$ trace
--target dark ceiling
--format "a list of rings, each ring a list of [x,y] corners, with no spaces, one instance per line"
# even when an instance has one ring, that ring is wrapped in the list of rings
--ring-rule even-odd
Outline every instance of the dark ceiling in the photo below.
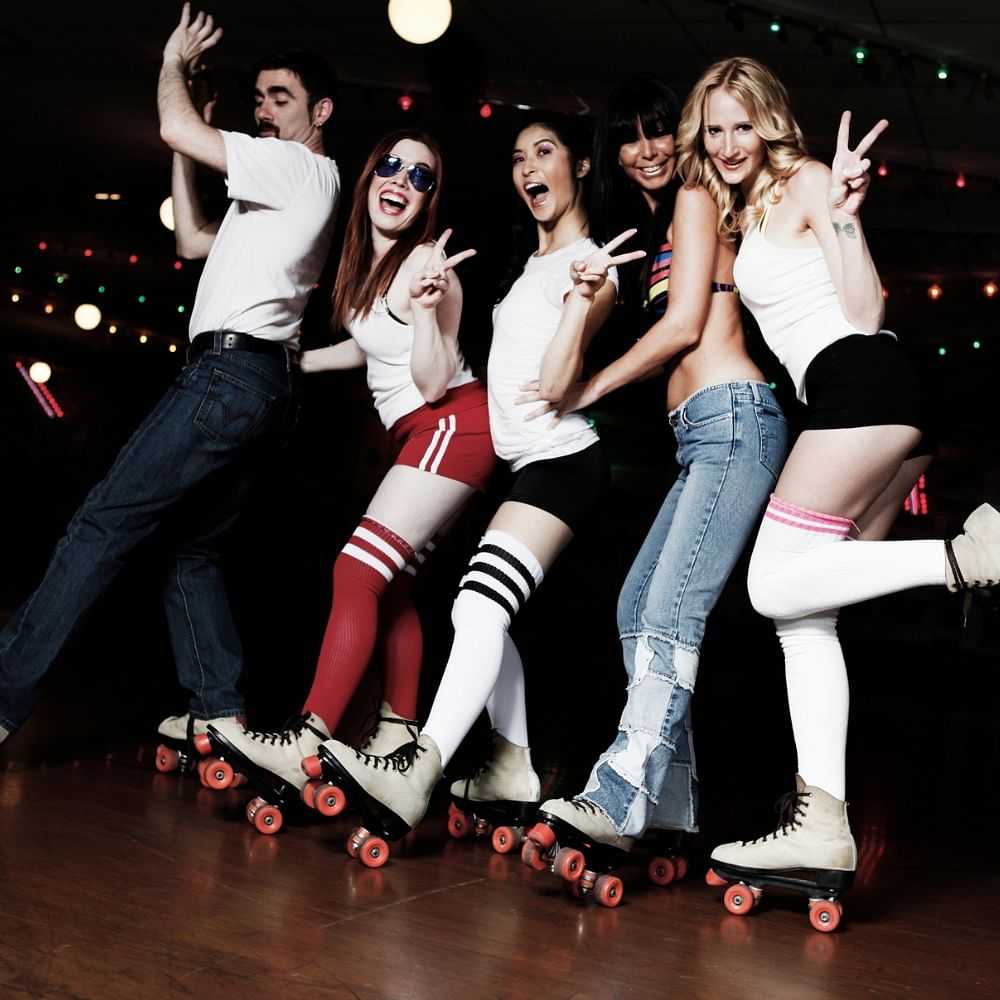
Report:
[[[374,134],[407,120],[395,101],[404,89],[415,97],[413,117],[451,134],[445,149],[459,152],[465,192],[505,185],[506,172],[493,155],[507,142],[504,105],[527,104],[577,111],[593,109],[612,83],[634,70],[656,70],[683,92],[710,61],[728,54],[752,54],[769,63],[788,84],[807,137],[819,156],[827,156],[842,108],[853,108],[859,126],[887,116],[892,126],[875,151],[889,168],[870,201],[872,226],[880,231],[882,272],[909,277],[996,276],[1000,265],[1000,4],[993,0],[836,0],[775,0],[765,5],[725,3],[721,0],[617,0],[613,2],[534,0],[529,4],[455,0],[452,26],[441,41],[418,48],[394,36],[382,0],[264,3],[253,0],[220,0],[211,9],[226,34],[215,56],[223,93],[218,120],[223,127],[246,127],[250,112],[239,72],[264,51],[303,43],[329,54],[343,83],[332,143],[348,180]],[[109,273],[135,298],[139,282],[150,289],[149,323],[158,335],[183,339],[183,303],[189,302],[197,269],[174,270],[172,240],[157,220],[157,206],[168,192],[169,156],[158,135],[154,93],[162,45],[175,24],[181,4],[24,4],[2,33],[15,161],[6,187],[8,267],[21,266],[22,299],[18,326],[74,336],[72,325],[42,320],[41,299],[61,293],[51,280],[64,272],[79,299]],[[477,102],[484,97],[501,105],[489,123],[477,118]],[[855,66],[851,50],[861,40],[869,53],[866,67]],[[96,192],[120,192],[120,202],[94,201]],[[948,64],[950,80],[937,80],[938,63]],[[784,24],[779,36],[768,25],[776,14]],[[140,259],[130,272],[125,262],[133,252]],[[964,189],[954,186],[959,172],[967,178]],[[50,244],[45,255],[36,250],[39,239]]]

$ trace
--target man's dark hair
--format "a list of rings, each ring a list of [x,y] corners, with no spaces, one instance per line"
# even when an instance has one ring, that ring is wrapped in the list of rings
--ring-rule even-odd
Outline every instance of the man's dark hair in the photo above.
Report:
[[[307,95],[307,102],[310,112],[319,100],[326,98],[337,99],[337,81],[336,74],[324,57],[314,51],[298,49],[278,52],[260,60],[253,68],[253,79],[257,77],[261,71],[284,69],[294,73],[300,78]]]

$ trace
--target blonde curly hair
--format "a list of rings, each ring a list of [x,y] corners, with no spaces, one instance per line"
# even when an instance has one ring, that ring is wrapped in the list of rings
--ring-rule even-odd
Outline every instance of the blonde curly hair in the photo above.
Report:
[[[802,132],[794,117],[787,91],[770,69],[750,57],[734,57],[712,64],[697,82],[686,100],[676,134],[677,172],[686,187],[703,186],[716,201],[719,211],[718,236],[726,242],[737,242],[745,223],[758,222],[768,204],[779,201],[778,187],[795,173],[809,157]],[[718,87],[726,89],[746,108],[751,123],[765,145],[765,161],[748,195],[724,182],[704,147],[705,116],[709,94]]]

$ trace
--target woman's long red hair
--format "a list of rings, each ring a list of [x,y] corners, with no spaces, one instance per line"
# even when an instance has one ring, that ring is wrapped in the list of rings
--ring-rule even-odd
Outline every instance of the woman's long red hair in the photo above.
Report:
[[[424,133],[413,130],[398,130],[387,135],[378,142],[367,160],[354,189],[354,196],[332,295],[332,323],[335,330],[343,329],[350,314],[368,315],[378,297],[386,293],[399,268],[414,248],[435,238],[437,226],[437,214],[443,175],[443,163],[440,148],[434,139]],[[373,253],[372,227],[367,205],[369,188],[376,164],[404,138],[425,144],[436,157],[436,185],[426,200],[423,209],[380,261],[372,268]]]

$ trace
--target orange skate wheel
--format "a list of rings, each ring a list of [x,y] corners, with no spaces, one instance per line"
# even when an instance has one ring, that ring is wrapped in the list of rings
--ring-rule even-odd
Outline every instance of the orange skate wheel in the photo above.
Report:
[[[207,787],[218,790],[226,789],[232,785],[234,777],[233,768],[227,761],[215,760],[204,769],[204,782]]]
[[[255,828],[260,833],[266,835],[276,834],[281,828],[283,824],[283,817],[279,808],[273,805],[265,803],[256,809],[252,821]]]
[[[200,733],[193,736],[193,744],[197,752],[203,756],[206,756],[212,753],[212,749],[210,737],[207,733]]]
[[[300,792],[301,799],[306,806],[311,809],[315,809],[315,795],[321,783],[315,779],[311,779],[305,783]]]
[[[683,856],[678,855],[673,859],[677,880],[682,880],[686,876],[688,869],[687,859]]]
[[[600,905],[610,908],[618,907],[623,897],[623,883],[617,876],[606,874],[598,877],[593,891],[596,900]]]
[[[205,778],[205,769],[209,762],[206,758],[198,761],[197,766],[197,772],[202,785],[208,788]]]
[[[457,810],[449,816],[447,827],[449,834],[456,839],[463,839],[473,833],[473,826],[462,811]]]
[[[581,877],[585,868],[585,859],[583,854],[577,849],[566,847],[560,849],[556,854],[553,865],[553,870],[556,875],[566,881],[575,881]]]
[[[749,886],[740,883],[730,885],[724,896],[724,905],[729,912],[736,915],[744,915],[750,912],[757,903],[753,892]]]
[[[454,801],[449,803],[448,814],[449,817],[457,812],[461,811],[457,806]]]
[[[237,772],[234,775],[231,787],[236,788],[242,787],[248,784],[248,778],[241,773]]]
[[[161,744],[157,749],[155,763],[156,769],[160,772],[164,773],[171,772],[177,769],[179,765],[179,754],[174,750]]]
[[[389,846],[383,838],[376,836],[370,836],[365,842],[359,854],[361,862],[368,868],[380,868],[388,861],[390,852]]]
[[[838,927],[842,917],[842,908],[838,901],[832,900],[812,900],[809,906],[809,917],[811,925],[818,931],[826,933],[832,932]]]
[[[516,851],[521,845],[523,837],[519,829],[506,826],[500,826],[493,831],[491,841],[494,851],[500,854],[507,854]]]
[[[650,862],[647,871],[650,881],[657,885],[662,886],[668,885],[678,877],[676,866],[670,858],[664,857],[655,857]]]
[[[314,801],[315,807],[323,816],[332,817],[339,815],[346,808],[347,802],[346,794],[337,786],[330,784],[320,784],[315,793]]]
[[[727,880],[717,874],[714,870],[710,868],[706,872],[705,877],[705,881],[709,886],[720,887],[727,884]]]
[[[542,871],[548,866],[536,842],[531,839],[526,839],[523,844],[521,852],[521,858],[523,863],[527,866],[537,871]]]
[[[551,827],[544,823],[536,823],[528,833],[529,838],[534,841],[539,848],[543,851],[550,849],[556,843],[556,836],[555,832]]]
[[[322,778],[322,765],[317,755],[309,755],[301,760],[301,769],[309,778]]]

